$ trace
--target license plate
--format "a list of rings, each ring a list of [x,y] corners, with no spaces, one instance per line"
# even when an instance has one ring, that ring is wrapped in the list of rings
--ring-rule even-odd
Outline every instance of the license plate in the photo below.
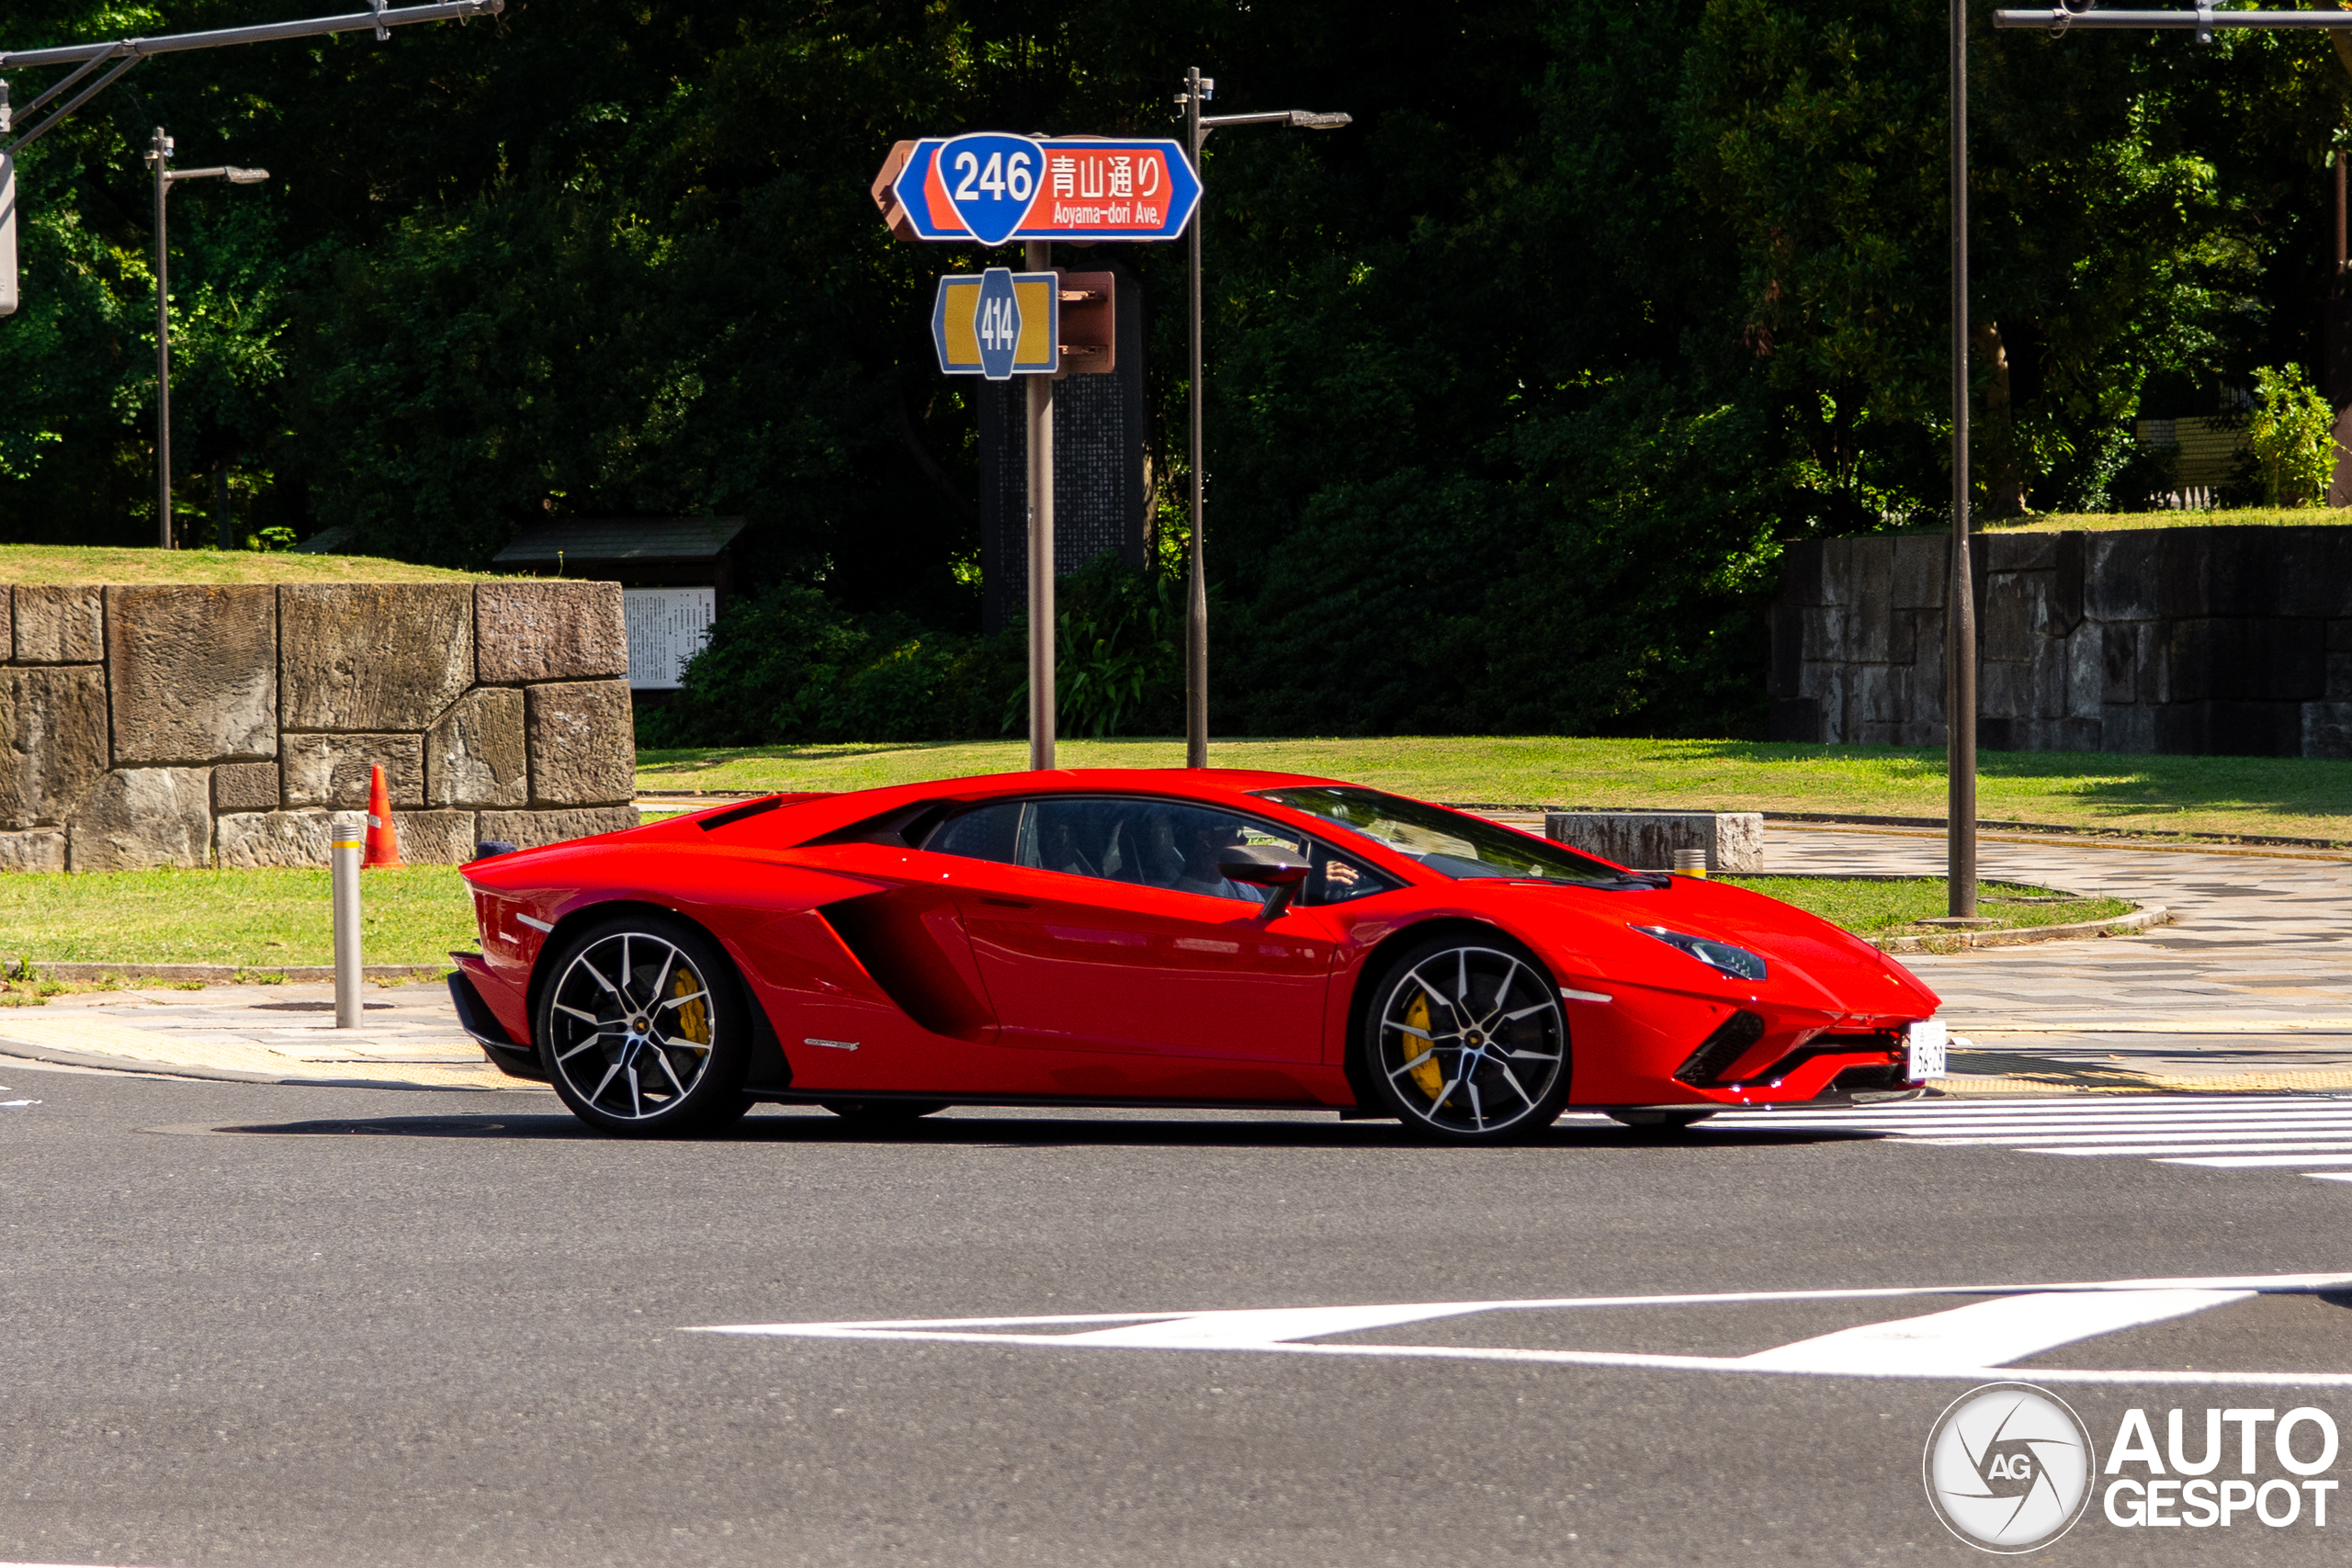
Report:
[[[1928,1020],[1908,1024],[1905,1040],[1905,1077],[1907,1082],[1917,1083],[1946,1076],[1948,1069],[1948,1034],[1946,1026],[1941,1021]]]

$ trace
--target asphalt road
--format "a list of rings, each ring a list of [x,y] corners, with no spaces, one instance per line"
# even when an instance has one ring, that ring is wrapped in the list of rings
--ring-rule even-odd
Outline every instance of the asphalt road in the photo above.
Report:
[[[1414,1147],[1387,1124],[1282,1116],[950,1114],[898,1137],[862,1134],[823,1114],[762,1111],[725,1142],[634,1145],[584,1135],[545,1094],[449,1094],[173,1082],[1,1066],[0,1149],[0,1560],[126,1564],[1303,1564],[1984,1561],[1937,1521],[1921,1487],[1921,1448],[1939,1412],[1981,1378],[1900,1378],[1456,1356],[1462,1348],[1724,1359],[1984,1298],[1828,1298],[1833,1290],[2324,1273],[2352,1269],[2351,1186],[2287,1168],[2219,1168],[1881,1135],[1859,1125],[1705,1127],[1668,1139],[1575,1121],[1530,1148],[1470,1152]],[[1760,1292],[1792,1300],[1498,1310],[1325,1332],[1303,1353],[1023,1341],[1104,1325],[979,1326],[973,1341],[696,1333],[695,1327]],[[2234,1300],[2026,1357],[2019,1378],[2103,1369],[2352,1373],[2352,1296],[2300,1293]],[[2324,1527],[2119,1528],[2094,1503],[2043,1562],[2340,1562],[2352,1501]],[[2332,1475],[2352,1474],[2352,1387],[2164,1384],[2051,1381],[2106,1453],[2128,1408],[2187,1409],[2194,1447],[2208,1406],[2329,1409],[2348,1438]]]

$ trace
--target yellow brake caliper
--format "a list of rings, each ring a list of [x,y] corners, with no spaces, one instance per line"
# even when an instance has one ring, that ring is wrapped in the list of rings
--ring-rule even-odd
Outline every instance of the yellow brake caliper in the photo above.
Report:
[[[710,1038],[707,1000],[696,993],[703,990],[698,977],[682,965],[673,976],[673,997],[695,996],[695,999],[676,1008],[676,1024],[672,1035],[705,1046],[708,1045]]]
[[[1418,992],[1406,1013],[1405,1021],[1411,1028],[1422,1031],[1422,1035],[1406,1034],[1405,1039],[1406,1062],[1410,1066],[1409,1075],[1427,1098],[1436,1100],[1443,1086],[1442,1072],[1430,1042],[1424,1037],[1430,1030],[1431,1017],[1426,992]]]

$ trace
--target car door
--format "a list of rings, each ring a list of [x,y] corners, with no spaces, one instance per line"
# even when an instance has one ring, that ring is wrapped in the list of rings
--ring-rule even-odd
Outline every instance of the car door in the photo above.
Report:
[[[1238,814],[1142,796],[1052,795],[992,803],[944,826],[925,847],[974,861],[955,893],[1006,1047],[1296,1064],[1319,1062],[1324,1006],[1337,943],[1332,919],[1319,909],[1295,906],[1268,919],[1261,893],[1214,874],[1214,849],[1224,843],[1299,848],[1304,837]]]

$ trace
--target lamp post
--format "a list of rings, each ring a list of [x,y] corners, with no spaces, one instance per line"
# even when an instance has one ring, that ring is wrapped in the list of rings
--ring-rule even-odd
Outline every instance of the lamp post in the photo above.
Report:
[[[1203,149],[1210,131],[1220,127],[1256,124],[1281,124],[1299,129],[1336,130],[1352,123],[1350,114],[1292,110],[1212,117],[1202,114],[1203,106],[1213,95],[1216,84],[1194,68],[1188,70],[1184,92],[1178,100],[1186,106],[1187,144],[1195,176],[1203,183],[1203,195],[1189,234],[1188,277],[1190,351],[1190,536],[1186,654],[1187,767],[1207,767],[1207,639],[1204,540],[1204,372],[1202,296],[1203,231],[1207,209]]]
[[[1976,642],[1970,541],[1971,479],[1969,468],[1969,310],[1967,71],[1966,0],[1950,0],[1950,118],[1951,201],[1951,361],[1953,420],[1951,440],[1951,534],[1948,571],[1946,705],[1948,744],[1947,870],[1947,920],[1973,921],[1977,908]]]
[[[169,168],[175,141],[159,127],[154,130],[147,160],[154,171],[154,230],[156,295],[158,399],[157,403],[157,465],[159,547],[168,550],[175,547],[172,525],[169,376],[168,261],[166,221],[167,197],[174,183],[223,176],[233,185],[254,185],[268,179],[268,171],[225,165],[185,171]]]

